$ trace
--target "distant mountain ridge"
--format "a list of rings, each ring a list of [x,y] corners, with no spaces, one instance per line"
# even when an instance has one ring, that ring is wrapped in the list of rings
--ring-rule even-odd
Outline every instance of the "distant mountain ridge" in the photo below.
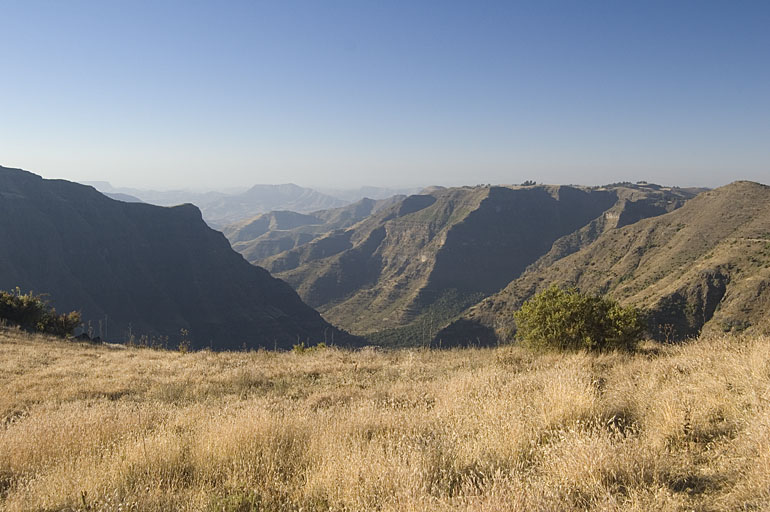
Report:
[[[352,203],[357,202],[365,198],[376,200],[386,199],[395,196],[405,196],[419,193],[420,187],[394,188],[370,186],[363,186],[355,189],[333,189],[321,188],[317,190],[323,193],[343,200]]]
[[[225,237],[204,224],[199,209],[191,205],[163,207],[140,203],[127,203],[108,198],[91,187],[61,180],[47,180],[23,170],[0,167],[0,285],[0,289],[20,288],[50,294],[54,306],[62,312],[80,308],[86,321],[106,323],[107,339],[124,342],[131,333],[135,335],[167,336],[172,343],[178,341],[180,329],[187,329],[195,347],[211,346],[218,349],[247,347],[288,348],[300,341],[344,343],[351,338],[323,320],[318,313],[306,305],[290,287],[261,268],[251,265],[231,249]]]
[[[235,250],[239,252],[249,261],[258,265],[261,260],[310,242],[331,232],[349,227],[363,220],[374,213],[403,199],[405,196],[394,196],[386,199],[377,200],[366,198],[347,206],[305,214],[287,211],[273,211],[223,228],[223,232]]]
[[[186,203],[194,204],[201,210],[204,220],[213,227],[219,228],[257,215],[275,210],[288,210],[300,213],[307,213],[319,210],[344,206],[349,202],[308,188],[298,186],[294,184],[270,185],[256,185],[245,191],[236,193],[213,192],[199,193],[181,190],[157,191],[127,188],[115,188],[106,182],[86,182],[106,194],[123,194],[136,197],[145,202],[162,206],[173,206]]]
[[[344,206],[348,202],[313,190],[292,184],[282,185],[256,185],[245,192],[236,195],[224,197],[202,206],[205,217],[218,226],[223,226],[258,214],[276,210],[288,210],[300,213],[307,213],[319,210]]]
[[[409,196],[344,230],[338,230],[303,245],[260,261],[273,274],[291,284],[309,304],[319,309],[327,319],[353,332],[380,340],[400,338],[411,342],[430,339],[445,321],[482,298],[501,289],[552,248],[554,242],[587,226],[598,232],[647,217],[662,214],[680,207],[694,195],[688,191],[648,185],[625,184],[607,187],[535,186],[489,186],[429,189],[429,193]]]
[[[586,292],[608,294],[622,302],[644,308],[648,313],[651,334],[660,339],[676,340],[694,336],[705,330],[718,332],[739,331],[770,332],[770,187],[752,182],[737,182],[714,190],[703,192],[680,208],[669,213],[597,233],[593,236],[574,234],[556,243],[552,249],[503,290],[469,309],[459,318],[436,336],[447,343],[461,343],[476,337],[489,341],[511,341],[516,328],[510,313],[535,293],[552,283],[576,287]]]
[[[104,195],[113,199],[125,202],[131,202],[138,203],[145,202],[140,199],[134,196],[128,194],[120,193],[104,193]]]

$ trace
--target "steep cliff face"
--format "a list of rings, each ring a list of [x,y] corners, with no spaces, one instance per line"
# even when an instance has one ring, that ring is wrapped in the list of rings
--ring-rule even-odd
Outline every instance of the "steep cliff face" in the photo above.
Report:
[[[0,283],[0,289],[20,288],[50,294],[54,306],[61,310],[79,309],[96,330],[99,324],[109,340],[126,341],[130,335],[168,337],[171,344],[179,341],[181,328],[188,330],[194,346],[211,346],[218,349],[248,347],[286,348],[299,341],[317,341],[334,337],[336,342],[346,342],[346,335],[325,322],[316,311],[304,304],[291,288],[261,268],[251,265],[231,249],[225,237],[205,224],[198,209],[190,204],[168,208],[112,200],[90,187],[59,180],[46,180],[25,171],[0,167]]]
[[[667,211],[679,206],[690,196],[684,192],[632,186],[621,186],[590,189],[565,186],[532,186],[528,187],[470,187],[436,190],[408,197],[345,230],[341,230],[263,261],[266,268],[291,284],[309,304],[319,309],[327,319],[356,333],[375,333],[374,338],[384,343],[391,334],[411,343],[429,337],[447,320],[483,297],[500,290],[553,247],[554,242],[594,224],[590,229],[562,248],[563,252],[574,251],[626,217]]]
[[[473,327],[475,333],[483,326],[492,330],[499,340],[510,341],[515,329],[511,313],[536,292],[553,282],[595,293],[607,293],[624,303],[639,306],[648,312],[650,333],[658,338],[674,340],[696,335],[703,330],[732,331],[749,329],[766,333],[770,326],[770,188],[756,183],[737,182],[715,190],[703,192],[680,208],[662,215],[617,228],[595,227],[591,233],[574,234],[554,244],[554,248],[502,291],[468,310],[459,322],[438,335],[457,343],[465,335],[462,326]]]

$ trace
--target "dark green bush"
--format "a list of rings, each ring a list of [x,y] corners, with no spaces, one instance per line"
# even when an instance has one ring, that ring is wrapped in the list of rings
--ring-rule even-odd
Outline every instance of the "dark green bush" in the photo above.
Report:
[[[58,314],[54,308],[50,307],[42,295],[36,295],[31,292],[23,294],[18,287],[13,292],[0,291],[0,321],[12,325],[18,326],[24,330],[52,334],[58,336],[65,336],[71,334],[81,323],[80,313],[74,312]]]
[[[644,333],[644,324],[640,311],[632,307],[622,307],[612,299],[582,293],[575,289],[564,290],[554,285],[523,303],[520,310],[514,313],[517,329],[516,337],[523,345],[537,349],[554,348],[564,350],[594,350],[633,349]]]

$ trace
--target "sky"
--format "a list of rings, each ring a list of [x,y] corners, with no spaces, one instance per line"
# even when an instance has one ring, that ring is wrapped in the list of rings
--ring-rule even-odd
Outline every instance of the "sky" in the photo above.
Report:
[[[147,188],[220,188],[291,182],[310,187],[407,186],[536,182],[591,185],[642,180],[669,185],[714,187],[742,178],[770,184],[770,1],[587,0],[485,1],[358,0],[342,1],[0,0],[0,166],[23,168],[49,178],[110,182],[115,186]]]

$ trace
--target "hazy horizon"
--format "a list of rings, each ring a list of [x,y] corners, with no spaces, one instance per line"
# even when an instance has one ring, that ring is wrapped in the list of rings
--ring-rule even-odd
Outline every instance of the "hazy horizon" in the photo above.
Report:
[[[248,185],[228,187],[187,187],[183,186],[163,188],[120,186],[110,182],[83,180],[70,180],[86,185],[92,186],[98,190],[103,190],[99,185],[106,184],[112,190],[104,190],[108,192],[136,191],[149,192],[178,192],[201,193],[216,192],[228,194],[236,194],[244,192],[255,186],[268,185],[296,185],[300,187],[307,188],[332,196],[336,193],[357,191],[361,189],[372,188],[386,190],[413,190],[426,189],[432,187],[468,187],[489,185],[494,186],[516,186],[522,184],[513,182],[475,183],[461,183],[449,185],[435,184],[427,184],[408,187],[391,186],[393,187],[364,185],[355,187],[335,187],[313,186],[290,182],[280,183],[255,183]],[[593,183],[555,182],[535,182],[539,185],[554,186],[562,185],[584,187],[593,187],[611,185],[622,182]],[[721,184],[712,187],[691,185],[674,185],[646,180],[639,180],[633,181],[625,180],[626,183],[645,183],[667,187],[694,188],[704,188],[711,189],[719,187],[730,183]],[[42,176],[47,179],[65,179],[56,177]],[[735,181],[757,181],[751,180],[736,179]],[[770,183],[758,182],[769,186]]]
[[[177,184],[156,187],[140,184],[136,185],[117,183],[106,180],[79,179],[60,176],[21,166],[4,164],[0,161],[0,167],[17,168],[39,175],[46,179],[62,179],[91,186],[101,191],[103,185],[108,185],[106,192],[117,192],[134,190],[146,192],[185,192],[196,193],[217,192],[229,194],[237,194],[255,186],[268,185],[296,185],[300,187],[312,189],[322,193],[343,192],[349,192],[369,188],[388,190],[409,190],[433,187],[467,187],[491,185],[492,186],[517,186],[526,181],[534,181],[538,185],[547,185],[554,186],[559,185],[593,187],[611,185],[619,183],[631,183],[635,184],[644,183],[666,187],[695,188],[714,189],[738,181],[751,181],[770,186],[770,176],[757,179],[742,177],[736,177],[727,181],[709,185],[698,184],[694,182],[673,183],[669,181],[655,181],[643,178],[635,179],[623,179],[603,182],[571,181],[563,181],[559,182],[525,179],[521,181],[499,181],[495,182],[485,181],[458,181],[454,183],[420,183],[413,185],[371,185],[373,184],[331,186],[325,185],[314,185],[290,181],[278,182],[261,182],[245,183],[238,185],[186,185],[184,181]]]
[[[0,3],[7,43],[0,47],[4,79],[0,85],[0,165],[22,168],[49,178],[109,182],[117,188],[174,189],[221,189],[287,182],[318,189],[349,189],[365,186],[400,188],[439,185],[511,184],[532,180],[543,183],[596,185],[641,180],[663,185],[716,187],[740,179],[770,183],[770,30],[770,4],[756,1],[733,3],[711,1],[655,2],[352,2],[117,2],[32,0]]]

